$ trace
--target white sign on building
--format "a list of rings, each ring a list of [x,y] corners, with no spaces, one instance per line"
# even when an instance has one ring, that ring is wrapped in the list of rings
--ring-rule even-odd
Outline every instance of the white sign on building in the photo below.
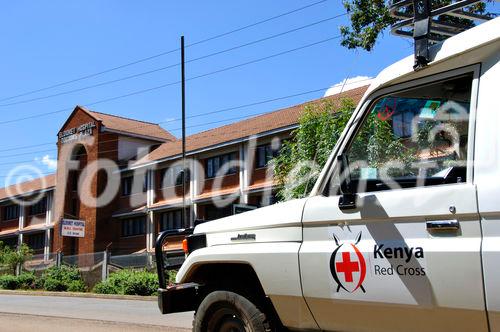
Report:
[[[61,235],[63,236],[74,237],[78,237],[83,238],[85,235],[85,221],[80,220],[68,219],[62,219],[61,224]]]
[[[96,125],[94,121],[89,122],[79,126],[68,129],[58,133],[58,138],[62,144],[67,143],[74,141],[78,141],[88,136],[92,136],[94,128],[96,128]]]

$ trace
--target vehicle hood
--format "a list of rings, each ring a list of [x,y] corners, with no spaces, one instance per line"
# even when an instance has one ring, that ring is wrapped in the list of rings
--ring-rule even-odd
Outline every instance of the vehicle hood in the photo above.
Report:
[[[255,230],[273,228],[296,227],[301,227],[302,212],[307,198],[302,199],[297,199],[260,208],[239,214],[204,223],[196,227],[194,233],[204,233],[208,234],[213,233],[230,232],[250,230]]]

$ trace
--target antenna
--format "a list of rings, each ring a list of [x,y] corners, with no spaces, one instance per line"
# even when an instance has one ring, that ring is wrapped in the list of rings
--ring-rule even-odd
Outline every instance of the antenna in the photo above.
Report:
[[[399,21],[391,26],[391,32],[396,35],[408,38],[413,38],[415,42],[415,62],[414,69],[417,70],[424,68],[430,61],[429,49],[430,45],[441,42],[450,37],[458,34],[474,26],[474,22],[482,22],[490,20],[497,15],[491,14],[475,14],[470,7],[484,1],[480,0],[463,0],[453,1],[449,4],[434,9],[432,5],[432,0],[394,0],[393,4],[388,8],[392,17]],[[464,22],[464,20],[471,20],[471,23]],[[446,15],[451,19],[443,19]]]

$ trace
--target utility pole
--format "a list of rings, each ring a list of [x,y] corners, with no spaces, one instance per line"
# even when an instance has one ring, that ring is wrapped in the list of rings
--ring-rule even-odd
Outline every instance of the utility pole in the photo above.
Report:
[[[186,151],[185,112],[185,55],[184,36],[181,36],[181,87],[182,121],[182,214],[181,212],[182,217],[181,221],[184,228],[188,228],[186,214],[186,168],[185,157]]]

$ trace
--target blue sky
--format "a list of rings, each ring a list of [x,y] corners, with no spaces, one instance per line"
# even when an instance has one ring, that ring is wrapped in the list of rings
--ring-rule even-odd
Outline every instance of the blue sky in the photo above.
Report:
[[[68,1],[56,0],[48,1],[20,0],[4,2],[0,14],[0,29],[2,33],[2,51],[0,55],[0,100],[29,91],[49,86],[177,48],[180,36],[185,35],[187,45],[318,1],[281,0],[277,1],[159,1],[102,0]],[[386,32],[373,53],[348,50],[340,46],[340,40],[335,40],[232,70],[190,81],[187,85],[187,115],[192,115],[331,86],[350,76],[373,76],[386,66],[412,52],[409,42]],[[26,96],[0,101],[1,122],[82,105],[180,80],[180,68],[176,67],[117,83],[31,102],[7,106],[7,104],[63,92],[147,71],[177,63],[180,57],[179,51],[102,75]],[[56,158],[56,134],[70,112],[66,111],[47,116],[18,122],[0,124],[0,187],[10,169],[20,163],[41,166],[43,172],[49,172],[50,160]],[[345,16],[276,38],[188,64],[185,75],[189,78],[292,49],[339,35],[339,25],[348,23]],[[338,15],[345,12],[340,1],[329,0],[304,10],[212,41],[190,47],[186,51],[187,60],[263,38]],[[170,121],[180,116],[180,85],[173,85],[157,90],[92,106],[92,110],[155,122]],[[187,123],[189,134],[234,121],[229,119],[270,111],[322,96],[324,91],[248,108],[189,119]],[[165,122],[162,126],[179,137],[180,122]],[[50,142],[54,144],[28,148],[19,147]]]

